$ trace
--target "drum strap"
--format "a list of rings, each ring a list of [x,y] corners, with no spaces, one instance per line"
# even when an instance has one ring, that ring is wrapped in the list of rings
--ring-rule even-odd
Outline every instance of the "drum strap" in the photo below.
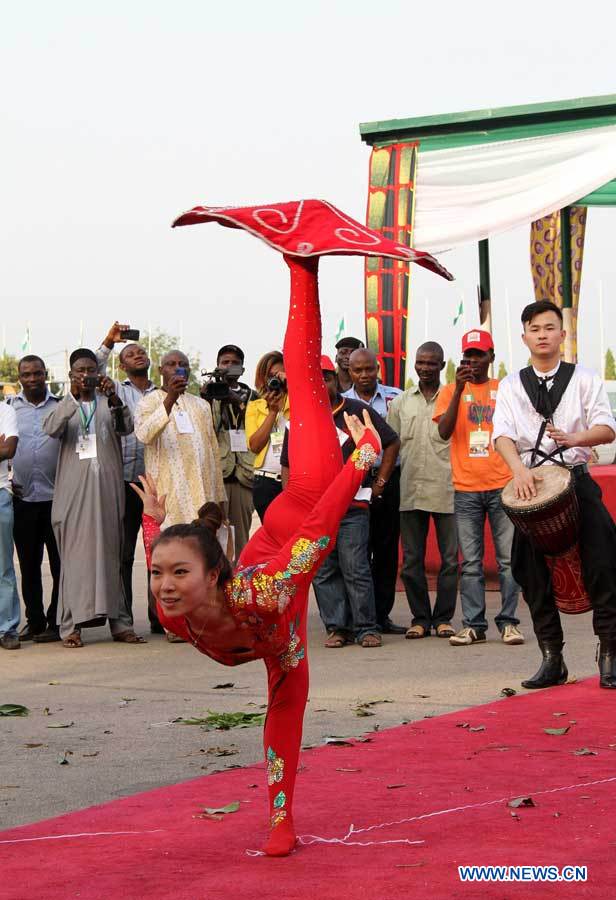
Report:
[[[546,380],[538,378],[531,366],[525,368],[520,371],[521,382],[534,408],[544,419],[539,431],[536,443],[531,456],[531,468],[538,466],[547,461],[560,465],[565,466],[562,447],[557,446],[551,453],[547,454],[540,448],[547,424],[552,423],[554,413],[559,405],[573,375],[576,367],[573,363],[561,362],[557,372],[554,377],[552,386],[548,392]],[[555,458],[560,455],[560,461]]]

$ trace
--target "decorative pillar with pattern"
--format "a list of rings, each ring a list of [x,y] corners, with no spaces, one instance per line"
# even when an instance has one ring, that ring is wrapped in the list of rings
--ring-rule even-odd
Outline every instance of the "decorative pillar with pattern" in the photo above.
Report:
[[[560,210],[532,223],[530,236],[531,268],[536,300],[547,299],[551,300],[563,310],[564,328],[568,332],[562,351],[566,361],[577,362],[577,324],[583,257],[587,210],[584,206],[571,206],[570,211],[571,283],[571,301],[570,306],[563,290],[562,258],[561,251],[561,219]]]
[[[367,343],[379,358],[381,379],[384,383],[403,388],[405,381],[407,316],[409,287],[409,264],[403,261],[379,257],[365,258],[365,311]],[[395,241],[411,247],[414,212],[414,194],[418,149],[418,143],[403,143],[373,149],[371,154],[367,220],[368,226]]]

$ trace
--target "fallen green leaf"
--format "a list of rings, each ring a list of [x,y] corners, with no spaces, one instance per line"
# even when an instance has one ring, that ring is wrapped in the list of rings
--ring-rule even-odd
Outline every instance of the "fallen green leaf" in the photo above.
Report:
[[[547,734],[554,735],[558,736],[566,734],[569,730],[568,726],[561,728],[545,728],[544,731]]]
[[[214,808],[205,807],[203,811],[204,813],[211,816],[229,814],[234,813],[238,811],[240,807],[240,801],[233,801],[225,806]]]
[[[244,728],[264,725],[265,713],[229,712],[218,713],[208,710],[209,715],[205,717],[198,717],[182,718],[179,720],[182,724],[191,725],[198,725],[204,728],[204,730],[229,730],[233,728]]]
[[[360,706],[353,709],[353,711],[357,717],[367,717],[374,716],[375,713],[365,708]]]
[[[0,716],[14,716],[23,717],[29,715],[29,709],[22,705],[9,703],[7,704],[0,705]]]

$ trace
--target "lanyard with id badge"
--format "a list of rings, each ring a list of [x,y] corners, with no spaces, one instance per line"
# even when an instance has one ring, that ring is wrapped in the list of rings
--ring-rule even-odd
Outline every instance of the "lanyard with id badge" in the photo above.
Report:
[[[279,461],[281,456],[284,440],[285,431],[280,429],[279,421],[276,422],[276,430],[271,432],[270,437],[270,448],[275,459]]]
[[[87,459],[94,459],[97,457],[96,438],[96,433],[90,433],[90,427],[95,416],[97,404],[97,400],[95,395],[90,413],[87,416],[81,403],[79,405],[80,431],[78,435],[76,450],[80,460]]]
[[[230,450],[234,453],[243,453],[248,451],[248,447],[245,428],[239,428],[239,415],[235,416],[232,410],[228,410],[232,421],[232,426],[228,432],[230,440]]]
[[[185,409],[179,408],[176,404],[175,415],[175,422],[177,430],[179,434],[194,434],[194,429],[193,424],[189,414]]]
[[[465,398],[467,402],[474,403],[474,407],[471,411],[471,420],[477,424],[477,429],[473,430],[469,432],[469,452],[468,454],[470,458],[488,458],[490,454],[490,431],[482,429],[482,422],[484,421],[483,408],[480,403],[475,402],[472,394],[468,394]]]

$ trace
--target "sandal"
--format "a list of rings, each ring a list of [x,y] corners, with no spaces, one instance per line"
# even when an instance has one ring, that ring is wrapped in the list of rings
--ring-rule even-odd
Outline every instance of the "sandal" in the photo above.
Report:
[[[62,640],[62,645],[67,648],[80,648],[84,646],[80,636],[80,632],[74,631]]]
[[[113,635],[112,636],[113,641],[131,644],[141,644],[147,642],[144,638],[138,635],[133,630],[127,630]]]
[[[449,638],[453,636],[455,632],[452,626],[448,623],[442,623],[436,626],[436,636],[440,638]]]
[[[324,644],[324,648],[335,649],[342,648],[347,644],[347,640],[344,634],[337,632],[331,632],[328,637]]]
[[[364,635],[360,642],[360,646],[364,648],[376,648],[382,646],[382,639],[380,635],[374,633],[371,633]]]
[[[411,626],[406,632],[405,637],[407,639],[418,639],[425,638],[429,634],[428,630],[424,626],[420,624],[416,624]]]

